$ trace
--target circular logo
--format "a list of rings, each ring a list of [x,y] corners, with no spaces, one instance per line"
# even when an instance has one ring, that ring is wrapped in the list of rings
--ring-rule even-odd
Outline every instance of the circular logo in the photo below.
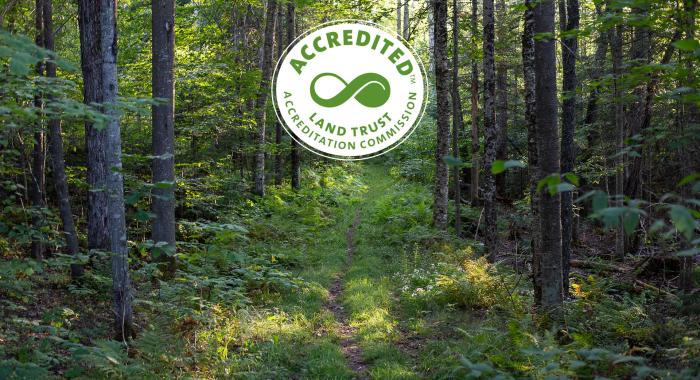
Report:
[[[394,148],[409,136],[422,117],[427,97],[425,74],[422,64],[413,51],[403,40],[369,22],[348,20],[323,24],[301,35],[286,50],[275,68],[272,90],[273,102],[278,118],[292,138],[311,151],[325,157],[344,160],[358,160],[377,156]]]

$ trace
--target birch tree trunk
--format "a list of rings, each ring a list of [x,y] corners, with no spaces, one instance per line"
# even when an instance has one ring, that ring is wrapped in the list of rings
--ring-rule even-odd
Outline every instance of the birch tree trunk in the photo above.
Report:
[[[257,132],[256,137],[256,144],[254,182],[254,194],[261,196],[265,196],[265,141],[266,107],[267,100],[270,87],[270,80],[272,72],[272,56],[277,3],[276,0],[269,0],[267,5],[262,62],[262,75],[260,83],[260,89],[256,100],[255,109],[255,116]]]
[[[554,32],[554,22],[555,8],[553,0],[543,0],[534,4],[534,34],[543,37],[535,39],[535,66],[536,122],[538,153],[539,180],[551,175],[558,175],[560,167],[560,141],[557,118],[556,50]],[[563,299],[562,290],[561,225],[561,206],[559,194],[551,195],[545,185],[540,195],[540,237],[539,252],[535,252],[538,257],[540,269],[538,276],[534,278],[540,290],[539,298],[535,300],[536,305],[547,312],[560,305]]]
[[[443,230],[447,228],[448,186],[448,172],[447,165],[443,158],[448,154],[449,140],[449,99],[447,51],[447,0],[433,0],[435,46],[434,47],[435,77],[437,112],[437,129],[436,160],[436,168],[434,190],[433,222],[436,227]]]
[[[120,128],[117,107],[117,49],[116,4],[115,0],[79,0],[79,19],[81,50],[81,64],[84,82],[84,100],[86,104],[100,104],[100,110],[107,118],[104,128],[99,129],[91,123],[87,123],[88,175],[91,193],[100,193],[99,197],[90,197],[89,208],[88,237],[93,239],[92,246],[110,252],[112,259],[113,301],[113,309],[115,317],[115,338],[125,340],[133,335],[132,313],[124,207]],[[93,231],[99,227],[103,231]]]
[[[155,258],[160,261],[167,262],[167,274],[172,277],[176,270],[176,232],[175,209],[174,138],[174,21],[175,5],[174,0],[152,0],[152,97],[162,99],[164,103],[152,106],[152,147],[154,157],[152,163],[153,183],[157,185],[152,191],[152,210],[154,215],[152,235],[152,239],[156,246],[153,251]]]

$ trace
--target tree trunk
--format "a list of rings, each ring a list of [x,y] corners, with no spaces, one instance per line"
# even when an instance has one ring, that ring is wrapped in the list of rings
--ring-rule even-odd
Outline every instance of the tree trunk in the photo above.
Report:
[[[453,16],[452,20],[453,24],[452,53],[452,107],[452,153],[454,157],[459,158],[460,156],[459,150],[460,134],[463,129],[462,110],[461,99],[459,91],[459,57],[458,53],[459,41],[459,4],[457,0],[453,0]],[[461,214],[461,168],[456,165],[453,169],[453,176],[455,208],[455,230],[458,237],[462,237]]]
[[[409,30],[410,4],[410,0],[404,0],[403,15],[403,36],[404,40],[408,41],[409,37]]]
[[[435,43],[434,47],[435,77],[437,112],[436,170],[435,177],[434,193],[433,222],[436,227],[443,230],[447,228],[448,186],[448,170],[447,165],[443,158],[448,154],[449,140],[449,99],[447,51],[447,0],[433,0],[434,28]]]
[[[557,176],[560,168],[560,142],[557,119],[556,62],[556,51],[554,35],[554,22],[555,8],[553,0],[544,0],[534,4],[534,33],[544,37],[535,39],[536,119],[538,154],[538,163],[540,170],[539,180],[553,174]],[[540,194],[540,249],[537,253],[540,266],[538,276],[534,278],[536,285],[540,290],[539,299],[535,299],[536,305],[546,312],[562,304],[562,273],[561,242],[561,209],[560,196],[556,194],[551,196],[546,186]]]
[[[431,54],[435,51],[435,28],[434,23],[435,25],[434,17],[435,19],[433,4],[434,0],[426,0],[427,4],[428,13],[427,18],[428,18],[427,22],[428,26],[427,28],[428,34],[428,49]],[[435,64],[434,60],[429,60],[429,74],[433,74],[435,69]]]
[[[59,119],[51,117],[48,122],[49,132],[48,143],[51,157],[52,175],[58,203],[60,216],[63,227],[63,232],[66,244],[66,250],[69,255],[76,256],[79,252],[79,246],[71,205],[70,197],[66,179],[63,143],[61,133],[61,123]],[[45,29],[45,49],[54,51],[54,41],[52,15],[52,0],[44,0],[43,14]],[[74,262],[71,266],[71,277],[75,279],[83,275],[83,266]],[[51,61],[47,61],[46,66],[46,74],[48,78],[56,78],[56,65]],[[49,103],[53,99],[49,96]]]
[[[506,52],[502,51],[505,44],[503,36],[506,32],[504,23],[506,12],[505,0],[499,0],[496,5],[496,16],[498,25],[499,41],[499,50],[495,56],[499,58],[496,67],[496,81],[495,120],[498,132],[496,151],[496,159],[504,161],[507,159],[507,141],[508,105],[507,101],[508,93],[507,75]],[[507,171],[495,176],[495,183],[497,195],[501,198],[506,198],[506,187]]]
[[[152,0],[152,89],[153,97],[164,100],[163,104],[153,105],[152,110],[152,145],[154,158],[152,163],[153,183],[157,185],[153,190],[152,203],[152,210],[154,215],[152,235],[152,239],[156,246],[153,250],[154,258],[160,261],[167,262],[167,273],[170,277],[174,276],[176,269],[176,261],[175,257],[176,247],[175,194],[174,155],[174,82],[173,74],[174,58],[174,17],[175,5],[174,0]]]
[[[535,89],[536,85],[534,39],[534,15],[531,0],[526,0],[525,7],[522,40],[522,55],[524,86],[525,120],[527,127],[528,165],[530,204],[530,211],[532,216],[530,249],[532,254],[533,278],[539,279],[541,271],[539,242],[540,240],[539,215],[539,195],[536,190],[537,178],[539,174],[537,144],[536,101]],[[535,299],[541,299],[541,289],[539,281],[534,281],[534,287]]]
[[[396,26],[397,37],[401,39],[402,33],[402,0],[397,0],[396,7],[396,22],[397,28]]]
[[[562,173],[573,173],[575,166],[575,150],[574,141],[576,112],[576,93],[577,81],[575,64],[578,48],[578,41],[575,35],[562,39],[562,60],[563,70],[562,93],[563,97],[562,106],[561,172]],[[572,250],[573,228],[573,195],[571,191],[561,192],[562,253],[562,274],[564,295],[568,296],[569,283],[570,261]],[[578,0],[559,0],[560,16],[560,30],[569,33],[578,29],[579,25],[579,5]]]
[[[584,121],[584,125],[588,128],[587,138],[589,149],[598,143],[600,136],[599,132],[593,125],[597,119],[597,114],[599,91],[598,85],[594,85],[591,89],[586,108],[586,112]],[[594,61],[591,66],[590,80],[595,81],[599,80],[605,60],[608,44],[608,32],[600,32],[596,46],[596,51],[594,57]],[[601,14],[600,5],[596,4],[596,13],[599,17]]]
[[[612,32],[611,47],[614,81],[613,97],[614,99],[614,118],[616,137],[616,153],[620,153],[624,147],[625,132],[623,116],[622,93],[620,80],[622,65],[622,26],[618,24]],[[616,175],[615,178],[615,205],[621,207],[623,204],[622,195],[623,197],[624,167],[624,158],[622,154],[618,154],[615,164]],[[625,257],[625,238],[621,219],[616,234],[616,256],[621,259]]]
[[[293,190],[300,190],[300,156],[299,145],[292,137],[291,142],[291,155],[290,159],[291,163],[291,185]],[[287,19],[286,21],[287,45],[292,43],[296,35],[295,8],[293,1],[289,1],[287,5]]]
[[[495,159],[499,133],[495,118],[495,71],[494,48],[494,0],[483,0],[483,47],[484,95],[484,124],[485,144],[484,161],[483,165],[485,173],[482,193],[484,198],[485,236],[489,262],[495,262],[497,254],[497,220],[495,178],[491,171],[492,164]]]
[[[91,247],[108,251],[112,258],[113,300],[115,320],[115,338],[124,340],[133,335],[132,315],[124,205],[120,128],[117,107],[117,47],[116,4],[115,0],[79,0],[79,19],[81,50],[81,63],[84,81],[84,100],[86,104],[100,104],[100,111],[107,116],[104,127],[99,130],[91,123],[87,124],[88,177],[91,189],[90,193],[100,193],[99,197],[90,197],[89,204],[88,237],[92,238]],[[94,228],[102,228],[99,232]]]
[[[261,196],[265,196],[265,141],[266,107],[272,71],[272,56],[277,3],[276,0],[269,0],[267,5],[262,62],[262,75],[260,83],[260,88],[255,105],[255,117],[257,130],[254,175],[254,194]]]
[[[507,160],[508,151],[507,149],[508,137],[507,133],[508,113],[508,103],[507,67],[505,62],[499,62],[496,71],[496,102],[495,107],[496,111],[495,116],[496,123],[499,134],[498,137],[496,153],[496,159],[504,161]],[[507,171],[495,176],[496,191],[500,198],[507,198]]]
[[[44,223],[43,210],[46,206],[45,197],[45,175],[46,153],[46,138],[40,118],[35,125],[34,140],[31,163],[30,194],[30,202],[32,206],[32,223],[36,236],[32,237],[31,251],[32,257],[39,261],[43,259],[45,249],[43,233],[40,232]],[[44,9],[44,0],[36,0],[35,5],[35,20],[36,36],[35,41],[38,46],[45,47],[45,30],[43,13]],[[41,93],[34,96],[34,106],[41,111],[37,112],[41,115],[44,106]],[[44,74],[44,65],[42,61],[36,64],[36,73],[40,76]]]
[[[275,148],[274,163],[275,183],[276,187],[282,185],[283,172],[281,148],[282,148],[282,126],[278,119],[275,123]],[[281,58],[284,50],[283,27],[283,21],[285,18],[285,9],[282,4],[279,4],[278,10],[276,30],[277,60]]]
[[[478,129],[479,119],[478,105],[479,89],[479,77],[477,60],[473,56],[471,68],[471,110],[471,150],[472,158],[470,200],[473,207],[478,203],[479,197],[480,149]],[[471,0],[471,27],[472,39],[476,40],[478,24],[477,20],[478,14],[478,5],[477,0]]]

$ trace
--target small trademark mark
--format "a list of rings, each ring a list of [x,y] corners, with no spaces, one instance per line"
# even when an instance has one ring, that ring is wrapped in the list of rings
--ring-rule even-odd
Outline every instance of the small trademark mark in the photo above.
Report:
[[[416,82],[416,78],[415,74],[411,74],[413,75],[410,75],[410,82],[411,84],[415,84]]]

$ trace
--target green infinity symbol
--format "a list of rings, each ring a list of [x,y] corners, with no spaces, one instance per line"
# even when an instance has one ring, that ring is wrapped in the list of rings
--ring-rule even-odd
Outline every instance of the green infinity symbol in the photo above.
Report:
[[[339,76],[332,73],[321,73],[312,80],[310,87],[311,96],[314,101],[321,106],[326,107],[336,107],[343,104],[353,96],[361,105],[373,108],[380,107],[388,101],[390,94],[390,86],[388,80],[382,76],[376,73],[367,73],[360,75],[348,83]],[[335,78],[342,82],[345,86],[339,93],[332,97],[327,99],[321,97],[317,94],[315,86],[318,80],[326,76],[330,76]]]

